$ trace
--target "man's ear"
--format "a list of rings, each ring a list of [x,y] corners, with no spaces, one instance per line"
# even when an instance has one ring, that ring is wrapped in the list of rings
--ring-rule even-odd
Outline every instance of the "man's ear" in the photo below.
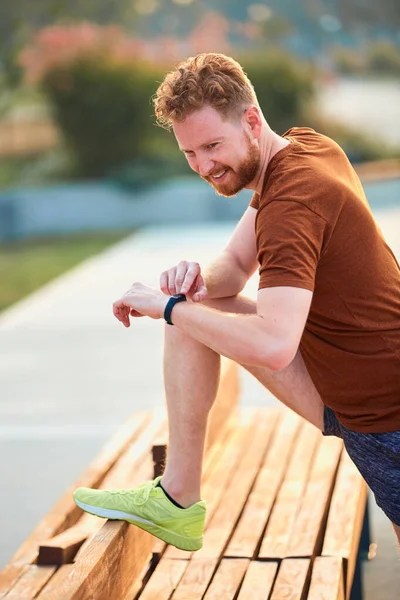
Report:
[[[260,137],[262,129],[262,123],[261,112],[259,108],[255,105],[251,105],[245,108],[243,117],[246,127],[254,138],[257,139]]]

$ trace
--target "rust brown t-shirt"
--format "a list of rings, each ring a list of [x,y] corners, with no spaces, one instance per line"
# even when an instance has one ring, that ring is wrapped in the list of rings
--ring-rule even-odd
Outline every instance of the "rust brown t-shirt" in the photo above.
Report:
[[[301,352],[311,377],[325,404],[333,409],[343,425],[355,431],[377,433],[400,430],[400,267],[373,217],[359,180],[344,152],[335,142],[309,128],[292,128],[283,136],[291,143],[273,156],[267,168],[261,195],[255,194],[249,204],[257,209],[256,232],[260,279],[259,289],[277,286],[293,286],[313,291],[312,303],[300,345]]]

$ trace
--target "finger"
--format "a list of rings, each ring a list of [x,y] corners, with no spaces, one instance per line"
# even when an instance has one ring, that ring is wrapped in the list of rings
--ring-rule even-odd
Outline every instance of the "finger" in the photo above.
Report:
[[[181,293],[185,293],[184,294],[188,293],[196,279],[199,276],[200,272],[200,265],[197,263],[191,263],[191,264],[187,270],[185,278],[181,288]]]
[[[130,316],[137,318],[140,317],[144,317],[144,315],[133,309],[131,309],[130,314]]]
[[[130,319],[129,317],[130,311],[129,307],[124,307],[123,314],[122,312],[123,319],[122,321],[126,328],[130,326]]]
[[[165,271],[161,274],[160,279],[160,290],[165,294],[169,294],[168,283],[168,271]]]
[[[120,301],[115,302],[113,306],[113,312],[117,319],[127,327],[131,326],[130,325],[130,323],[129,314],[130,308],[124,304],[122,300],[118,300]]]
[[[121,320],[121,317],[119,305],[118,305],[116,301],[113,305],[113,313],[115,317],[119,320]]]
[[[176,275],[176,266],[168,271],[168,294],[173,295],[177,294],[175,285]]]
[[[183,282],[184,282],[188,267],[188,263],[185,261],[181,261],[178,266],[176,271],[175,284],[176,293],[180,293],[181,291]]]
[[[202,276],[200,272],[195,279],[189,291],[188,290],[188,295],[192,297],[200,291],[200,288],[204,286],[204,281]]]
[[[198,302],[204,300],[204,299],[207,295],[208,291],[203,277],[200,273],[196,279],[196,280],[193,287],[192,299],[194,302]]]
[[[130,326],[129,312],[130,311],[125,308],[127,307],[122,307],[124,308],[120,308],[119,312],[120,316],[120,320],[126,328]]]
[[[192,300],[195,302],[200,302],[204,300],[207,296],[208,292],[206,287],[204,286],[203,286],[192,296]]]

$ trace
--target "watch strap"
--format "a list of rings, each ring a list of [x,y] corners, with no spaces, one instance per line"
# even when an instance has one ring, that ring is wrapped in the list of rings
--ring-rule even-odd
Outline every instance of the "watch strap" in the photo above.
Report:
[[[171,320],[171,316],[172,310],[175,305],[176,304],[183,301],[186,301],[186,295],[184,294],[178,294],[171,296],[166,305],[164,312],[164,318],[166,322],[170,325],[174,325],[173,324]]]

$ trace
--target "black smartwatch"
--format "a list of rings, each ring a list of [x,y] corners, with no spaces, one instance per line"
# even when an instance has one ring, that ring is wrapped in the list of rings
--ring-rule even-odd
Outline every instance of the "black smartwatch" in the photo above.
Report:
[[[186,295],[184,294],[177,294],[172,296],[171,296],[167,303],[167,304],[164,311],[164,318],[166,322],[170,325],[174,325],[173,324],[171,320],[171,316],[172,310],[175,305],[176,304],[183,301],[186,301]]]

